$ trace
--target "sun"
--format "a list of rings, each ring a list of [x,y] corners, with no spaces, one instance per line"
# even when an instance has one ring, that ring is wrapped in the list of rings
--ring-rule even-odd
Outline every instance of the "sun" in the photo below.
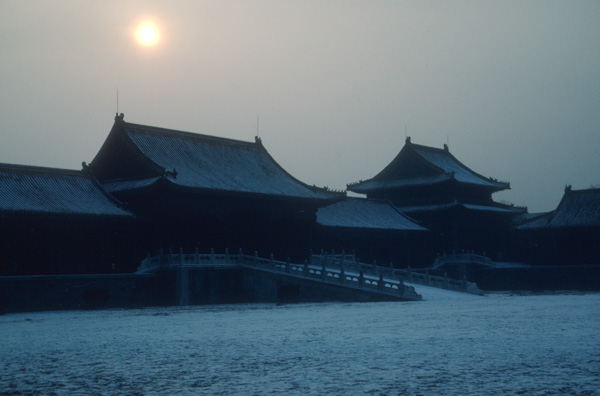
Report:
[[[137,26],[136,33],[135,33],[137,41],[142,45],[148,47],[153,46],[157,44],[160,38],[160,32],[157,25],[150,21],[146,21]]]

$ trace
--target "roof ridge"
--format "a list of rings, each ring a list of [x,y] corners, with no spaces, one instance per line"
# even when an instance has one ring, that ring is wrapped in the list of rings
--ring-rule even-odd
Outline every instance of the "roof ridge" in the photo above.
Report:
[[[419,144],[411,143],[410,145],[416,148],[425,149],[431,151],[437,151],[450,154],[449,149],[446,149],[448,146],[444,144],[444,148],[433,147],[431,146],[427,146]]]
[[[591,187],[591,188],[575,190],[570,188],[566,189],[566,193],[575,194],[587,194],[600,193],[600,187]]]
[[[147,125],[138,124],[129,122],[123,122],[125,128],[129,127],[143,129],[152,132],[167,134],[172,135],[178,135],[184,137],[188,137],[198,139],[208,140],[215,141],[221,141],[225,143],[244,145],[250,146],[254,146],[258,145],[259,139],[255,140],[255,142],[247,141],[225,137],[210,135],[187,131],[166,128]]]
[[[37,173],[52,173],[71,174],[77,176],[85,177],[86,175],[82,170],[62,168],[58,168],[43,166],[30,165],[16,164],[4,163],[0,163],[0,170],[15,170],[24,172]]]

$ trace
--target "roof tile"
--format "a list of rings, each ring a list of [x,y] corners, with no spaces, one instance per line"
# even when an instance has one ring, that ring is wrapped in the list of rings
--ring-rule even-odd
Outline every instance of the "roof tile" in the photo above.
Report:
[[[90,176],[80,171],[58,169],[6,164],[0,164],[0,212],[72,215],[113,216],[124,217],[134,217],[131,213],[119,207],[116,201],[100,188]]]
[[[393,230],[406,231],[424,231],[428,229],[420,226],[401,214],[391,205],[386,202],[357,198],[347,198],[347,199],[319,209],[317,213],[317,224],[328,227]]]

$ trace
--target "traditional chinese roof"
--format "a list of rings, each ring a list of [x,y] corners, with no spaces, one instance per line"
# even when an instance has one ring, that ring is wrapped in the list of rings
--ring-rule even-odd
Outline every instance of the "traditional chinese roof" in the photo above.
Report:
[[[494,205],[485,205],[469,204],[453,201],[453,202],[441,204],[433,205],[409,206],[402,206],[397,208],[402,212],[409,214],[414,213],[418,213],[442,211],[452,209],[460,208],[471,211],[476,211],[491,212],[513,214],[520,214],[526,211],[526,208],[505,205],[494,203]]]
[[[131,213],[121,207],[117,201],[106,193],[102,188],[90,175],[80,171],[6,164],[0,164],[0,213],[18,213],[87,216],[134,217]]]
[[[99,178],[109,191],[113,192],[146,188],[160,182],[191,190],[216,192],[228,194],[240,194],[311,200],[331,200],[340,199],[344,195],[302,183],[284,170],[269,154],[258,137],[254,143],[124,122],[122,114],[117,117],[112,130],[104,145],[90,165],[94,174]]]
[[[420,226],[402,214],[390,204],[384,201],[379,201],[357,198],[347,198],[347,199],[319,209],[317,213],[317,224],[321,226],[361,229],[372,229],[406,231],[426,231],[427,229]]]
[[[398,155],[393,159],[391,163],[378,174],[369,180],[348,184],[348,190],[358,193],[367,193],[378,190],[386,190],[453,182],[481,187],[493,192],[510,188],[510,184],[482,176],[468,168],[455,158],[449,151],[447,145],[442,149],[413,144],[408,136],[405,145]]]
[[[515,227],[521,230],[533,230],[550,229],[573,228],[600,227],[600,188],[596,188],[581,190],[572,190],[569,185],[565,190],[563,197],[557,208],[550,212],[542,214]]]

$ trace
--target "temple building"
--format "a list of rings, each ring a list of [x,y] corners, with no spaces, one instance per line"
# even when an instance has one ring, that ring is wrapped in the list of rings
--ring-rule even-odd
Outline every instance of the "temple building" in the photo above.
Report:
[[[431,236],[429,230],[407,217],[387,201],[348,197],[347,199],[319,209],[317,215],[317,242],[316,247],[328,251],[353,253],[363,262],[372,263],[376,261],[380,265],[387,266],[392,263],[394,267],[421,266],[429,265],[434,259]]]
[[[600,188],[595,188],[580,190],[574,190],[567,185],[562,199],[555,210],[537,215],[520,222],[515,226],[519,243],[519,248],[524,262],[540,265],[600,265]]]
[[[447,145],[440,149],[413,144],[408,136],[405,145],[389,165],[371,179],[348,184],[348,190],[360,194],[366,194],[367,198],[389,200],[402,212],[415,219],[438,235],[439,241],[437,248],[440,252],[447,251],[473,250],[483,252],[498,260],[506,259],[505,255],[510,249],[511,218],[527,210],[495,202],[492,198],[493,193],[511,188],[510,184],[482,176],[465,166],[450,153]]]
[[[283,258],[287,256],[305,258],[314,241],[317,209],[345,198],[345,193],[337,193],[305,184],[291,176],[271,157],[258,137],[253,143],[124,122],[123,114],[116,117],[114,125],[104,144],[89,166],[91,172],[112,195],[127,203],[129,209],[144,222],[145,234],[141,237],[148,249],[169,248],[199,249],[206,252],[213,248],[217,251],[240,248],[250,252],[257,250],[264,255],[272,253]]]
[[[0,164],[0,249],[2,253],[0,275],[67,274],[125,272],[134,270],[132,253],[135,231],[134,215],[108,194],[90,174],[80,171],[7,164]]]

